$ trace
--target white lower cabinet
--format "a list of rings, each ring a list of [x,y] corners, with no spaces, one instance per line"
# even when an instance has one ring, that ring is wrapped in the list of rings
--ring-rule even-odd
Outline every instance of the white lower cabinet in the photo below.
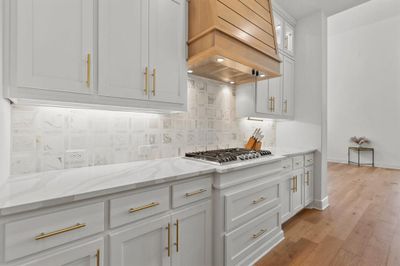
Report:
[[[205,202],[159,218],[150,220],[133,225],[126,229],[116,232],[110,234],[110,265],[127,266],[155,266],[178,265],[206,266],[211,264],[211,201]]]
[[[293,206],[292,201],[292,189],[293,181],[291,174],[287,174],[289,175],[285,175],[282,181],[281,186],[281,216],[282,222],[287,221],[292,215]]]
[[[165,216],[147,222],[132,226],[125,230],[110,234],[110,265],[127,266],[140,266],[144,265],[153,266],[166,266],[171,264],[168,252],[168,245],[171,249],[171,244],[168,238],[171,234],[170,216]]]
[[[313,191],[314,185],[313,187],[314,179],[313,170],[313,166],[309,166],[304,169],[304,196],[305,206],[306,206],[312,203],[314,198]]]
[[[294,214],[300,211],[304,207],[303,186],[304,182],[303,181],[303,175],[304,177],[303,169],[299,169],[301,170],[294,171],[292,174],[292,183],[293,181],[292,190],[292,200],[293,212]]]
[[[29,263],[23,264],[23,266],[101,266],[105,264],[103,263],[104,257],[104,242],[103,238],[94,241],[79,245],[73,247],[54,254],[46,257],[42,257],[38,259],[31,260]]]
[[[289,160],[285,160],[282,167],[285,172],[281,180],[281,216],[282,222],[285,222],[305,207],[313,203],[314,198],[313,187],[314,180],[313,171],[313,154],[307,154],[293,157]]]
[[[211,201],[206,202],[177,212],[171,216],[171,223],[173,226],[173,236],[171,236],[172,246],[172,265],[177,266],[185,266],[189,265],[194,266],[212,266],[212,252],[211,248],[212,244],[211,239],[212,235],[211,216]]]

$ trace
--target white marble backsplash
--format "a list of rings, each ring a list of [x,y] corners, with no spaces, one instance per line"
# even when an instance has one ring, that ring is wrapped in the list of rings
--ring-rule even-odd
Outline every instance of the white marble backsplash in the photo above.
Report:
[[[185,152],[242,146],[255,127],[262,127],[265,136],[264,147],[269,148],[275,146],[275,122],[271,121],[257,122],[236,118],[235,101],[235,88],[226,85],[196,78],[188,80],[188,112],[171,114],[147,114],[141,113],[47,107],[12,106],[11,122],[12,138],[11,163],[11,174],[15,175],[52,170],[118,163],[150,159],[183,156]]]

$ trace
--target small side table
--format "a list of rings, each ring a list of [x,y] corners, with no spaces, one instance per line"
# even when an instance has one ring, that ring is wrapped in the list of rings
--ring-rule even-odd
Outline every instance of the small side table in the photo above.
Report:
[[[374,161],[375,157],[374,152],[374,148],[362,147],[348,147],[348,164],[357,164],[358,166],[365,165],[369,165],[373,167],[375,167]],[[361,164],[360,161],[360,153],[365,151],[370,152],[371,152],[372,158],[372,163],[367,163]],[[358,153],[358,161],[356,162],[351,161],[350,159],[350,155],[351,151],[354,151]]]

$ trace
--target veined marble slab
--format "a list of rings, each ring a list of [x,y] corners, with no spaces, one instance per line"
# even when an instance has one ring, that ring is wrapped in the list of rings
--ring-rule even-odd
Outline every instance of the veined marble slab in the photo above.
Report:
[[[208,163],[181,158],[170,158],[100,166],[87,167],[45,172],[25,175],[11,178],[0,187],[0,216],[68,203],[76,201],[144,187],[148,186],[207,174],[211,174],[215,172],[224,173],[263,164],[275,162],[284,158],[281,154],[257,159],[249,160],[221,166]],[[298,150],[292,150],[292,154],[285,152],[286,156],[295,155],[312,152],[316,149],[308,149],[301,152]]]

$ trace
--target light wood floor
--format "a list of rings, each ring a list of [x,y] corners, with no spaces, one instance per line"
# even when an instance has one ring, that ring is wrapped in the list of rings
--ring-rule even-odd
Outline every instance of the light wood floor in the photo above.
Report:
[[[284,224],[285,240],[276,247],[256,264],[257,266],[306,265],[318,266],[327,265],[366,265],[400,265],[400,171],[377,168],[351,166],[340,164],[330,164],[328,186],[330,207],[322,212],[314,210],[305,210]]]

